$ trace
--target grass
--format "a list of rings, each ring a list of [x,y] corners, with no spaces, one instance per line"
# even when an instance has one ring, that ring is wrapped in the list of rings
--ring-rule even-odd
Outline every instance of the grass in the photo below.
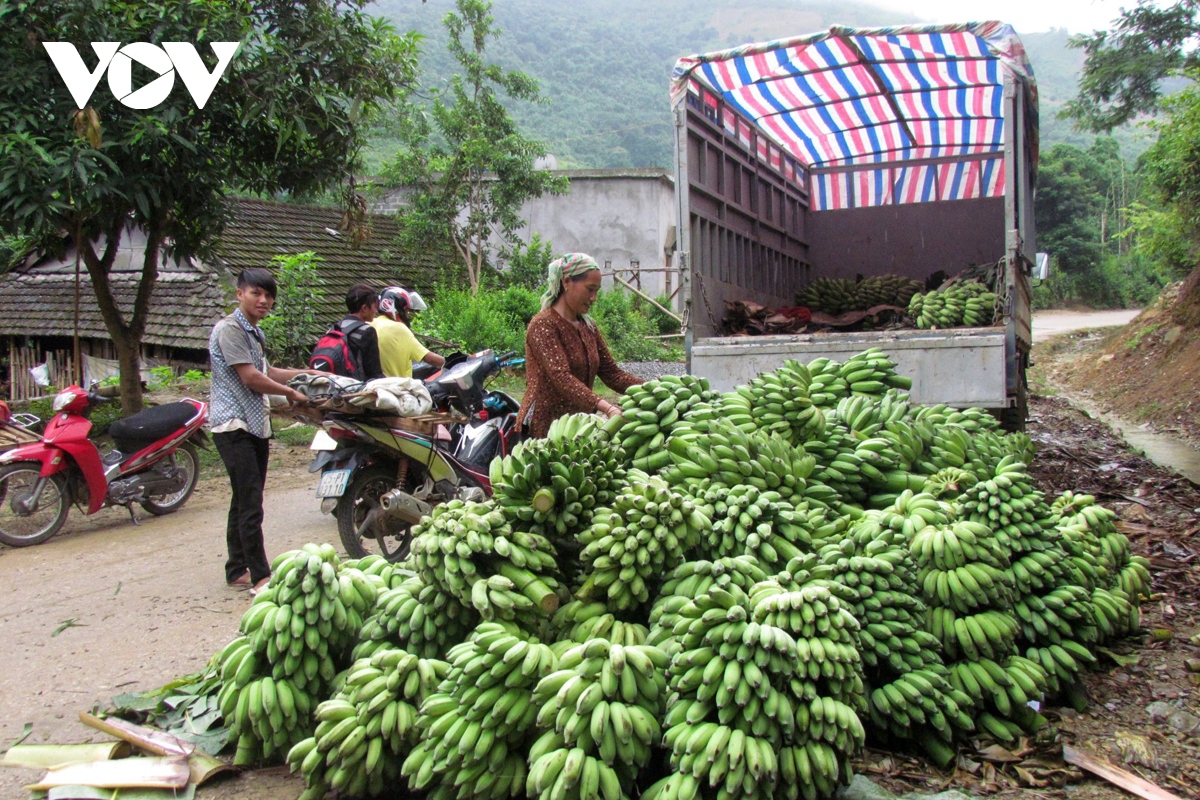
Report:
[[[1141,328],[1126,344],[1126,348],[1130,350],[1135,350],[1139,348],[1143,340],[1146,336],[1151,334],[1163,327],[1165,323],[1154,323]]]
[[[317,431],[316,426],[295,423],[286,427],[274,429],[274,438],[281,443],[293,447],[308,447]]]

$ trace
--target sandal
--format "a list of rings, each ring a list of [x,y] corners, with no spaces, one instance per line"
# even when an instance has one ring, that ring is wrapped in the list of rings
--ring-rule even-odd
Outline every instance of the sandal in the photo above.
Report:
[[[270,581],[270,576],[262,579],[249,590],[250,597],[255,597],[267,587]]]
[[[227,585],[231,587],[240,588],[248,588],[251,584],[251,579],[249,570],[247,569],[240,574],[239,577],[231,581],[227,579]]]

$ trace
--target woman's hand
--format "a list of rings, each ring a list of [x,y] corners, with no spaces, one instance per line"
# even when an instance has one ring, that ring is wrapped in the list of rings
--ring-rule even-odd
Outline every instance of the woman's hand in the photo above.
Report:
[[[598,411],[610,419],[616,416],[621,415],[622,411],[621,407],[610,403],[604,400],[601,400],[597,407]]]

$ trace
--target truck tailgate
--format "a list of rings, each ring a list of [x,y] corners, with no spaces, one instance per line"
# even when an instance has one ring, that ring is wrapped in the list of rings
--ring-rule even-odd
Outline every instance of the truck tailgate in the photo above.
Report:
[[[726,392],[741,384],[747,384],[760,372],[775,370],[790,358],[806,363],[820,357],[843,361],[870,347],[879,347],[891,357],[899,374],[912,378],[911,398],[914,402],[926,404],[944,403],[956,407],[977,406],[999,408],[1007,405],[1006,374],[1006,335],[1003,328],[964,328],[947,330],[906,330],[773,336],[714,337],[694,340],[690,372],[708,379],[713,389]]]

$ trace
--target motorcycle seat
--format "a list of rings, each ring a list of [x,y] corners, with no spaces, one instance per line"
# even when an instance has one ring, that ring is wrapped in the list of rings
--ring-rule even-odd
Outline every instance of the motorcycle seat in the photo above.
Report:
[[[183,402],[176,402],[148,408],[129,417],[115,421],[110,425],[109,432],[118,451],[129,454],[136,452],[180,429],[198,413],[193,405]]]

